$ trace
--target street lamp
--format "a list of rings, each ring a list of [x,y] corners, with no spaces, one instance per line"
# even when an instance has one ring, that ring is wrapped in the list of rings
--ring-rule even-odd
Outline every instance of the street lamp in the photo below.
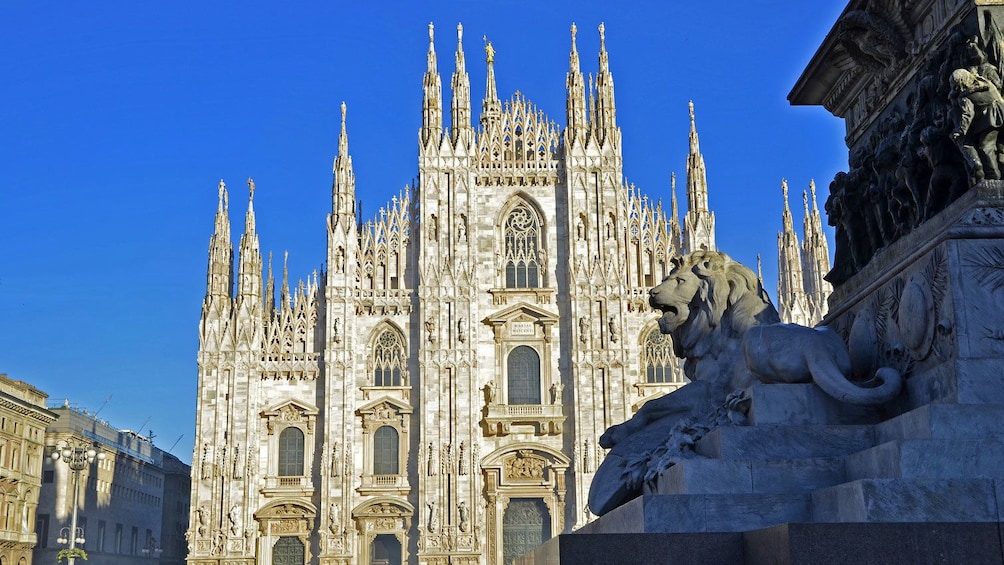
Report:
[[[75,565],[76,551],[76,545],[85,543],[83,528],[77,526],[77,519],[78,513],[77,502],[79,498],[80,480],[79,481],[81,471],[88,467],[96,459],[103,460],[105,456],[104,452],[99,452],[92,447],[79,446],[73,447],[65,444],[53,452],[52,457],[54,461],[62,460],[66,462],[73,473],[74,491],[72,502],[72,515],[70,528],[62,528],[57,542],[61,544],[68,544],[68,565]]]

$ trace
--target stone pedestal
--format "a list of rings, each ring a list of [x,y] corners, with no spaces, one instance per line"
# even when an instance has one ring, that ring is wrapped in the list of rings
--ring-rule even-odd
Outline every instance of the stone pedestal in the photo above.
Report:
[[[560,535],[520,561],[521,565],[552,563],[670,562],[684,556],[687,563],[1002,563],[1001,526],[1004,509],[1004,182],[983,182],[917,230],[877,254],[867,266],[833,294],[827,322],[851,345],[855,377],[865,379],[880,367],[892,366],[905,374],[905,387],[899,398],[881,407],[864,407],[838,403],[813,384],[757,384],[746,390],[750,403],[746,425],[725,425],[707,432],[693,447],[697,455],[667,469],[645,495],[617,508],[574,533]]]

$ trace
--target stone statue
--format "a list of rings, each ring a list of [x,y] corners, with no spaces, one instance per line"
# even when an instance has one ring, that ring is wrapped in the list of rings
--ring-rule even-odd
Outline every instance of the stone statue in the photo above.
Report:
[[[463,344],[466,340],[467,328],[467,323],[466,318],[460,317],[457,323],[458,336],[458,340]]]
[[[436,327],[435,320],[430,317],[425,323],[425,327],[427,334],[427,339],[429,343],[435,343],[436,339],[435,331]]]
[[[331,503],[329,507],[328,518],[328,527],[330,532],[334,535],[338,535],[339,531],[339,518],[340,508],[337,503]]]
[[[664,313],[659,320],[660,331],[673,337],[674,352],[685,359],[684,369],[691,383],[667,395],[648,402],[627,422],[610,427],[599,439],[600,446],[611,450],[598,469],[590,490],[589,505],[592,512],[601,515],[641,493],[641,485],[681,459],[693,456],[692,445],[703,433],[726,422],[715,421],[723,414],[729,419],[743,408],[743,391],[758,380],[762,382],[814,382],[837,400],[857,404],[880,404],[897,397],[903,384],[899,373],[892,368],[880,368],[875,376],[878,386],[864,389],[846,378],[850,372],[850,356],[841,338],[827,327],[816,329],[779,323],[778,315],[754,273],[721,252],[700,250],[675,260],[670,276],[650,291],[650,305]],[[667,438],[653,443],[653,438]]]
[[[431,501],[427,503],[428,515],[427,528],[430,533],[436,533],[438,530],[438,514],[436,511],[436,501]]]
[[[490,380],[485,386],[484,389],[486,398],[486,402],[489,406],[495,404],[496,400],[496,385],[494,380]]]
[[[610,316],[608,322],[609,338],[612,343],[617,343],[619,336],[619,330],[614,316]]]
[[[244,464],[243,460],[240,456],[240,445],[239,443],[234,446],[232,473],[232,477],[239,480],[243,478],[243,472]]]
[[[230,536],[239,536],[241,528],[240,519],[240,506],[235,504],[230,510],[228,514],[228,519],[230,527]]]
[[[550,386],[551,400],[551,404],[560,404],[563,390],[563,385],[560,381],[556,381]]]
[[[460,501],[458,505],[459,527],[460,531],[465,533],[468,532],[470,525],[470,514],[469,509],[465,501]]]
[[[579,318],[578,322],[579,336],[580,342],[584,344],[588,342],[589,338],[589,322],[587,318],[583,316]]]
[[[197,534],[201,537],[205,536],[207,531],[209,516],[209,508],[204,504],[197,509]]]
[[[331,473],[330,473],[332,477],[339,477],[341,468],[341,459],[339,455],[338,442],[334,442],[331,453]]]
[[[428,453],[427,470],[428,476],[436,476],[438,472],[435,453],[436,453],[436,449],[434,446],[433,442],[429,442],[428,447]]]
[[[208,480],[212,478],[211,458],[210,447],[208,443],[203,443],[203,453],[200,465],[200,476],[202,480]]]
[[[953,71],[950,77],[951,89],[952,115],[954,127],[950,135],[959,146],[965,160],[971,178],[970,183],[975,184],[985,179],[1000,179],[1001,175],[998,163],[998,147],[997,142],[999,130],[1004,123],[1004,99],[996,85],[976,72],[961,68]]]

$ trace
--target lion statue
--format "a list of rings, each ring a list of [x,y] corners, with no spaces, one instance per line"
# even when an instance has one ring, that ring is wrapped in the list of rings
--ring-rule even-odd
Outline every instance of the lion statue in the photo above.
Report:
[[[685,359],[684,372],[691,382],[670,394],[648,401],[629,421],[610,427],[599,439],[600,446],[611,450],[595,475],[589,494],[589,509],[600,516],[641,493],[642,482],[676,461],[693,455],[688,449],[705,432],[721,422],[724,413],[738,401],[748,387],[758,381],[768,383],[815,383],[826,393],[843,402],[868,405],[882,404],[896,397],[903,386],[900,374],[892,368],[879,369],[872,381],[860,384],[848,380],[851,366],[850,355],[841,337],[825,326],[814,328],[782,323],[755,273],[721,252],[700,250],[674,260],[674,268],[662,283],[650,290],[650,304],[663,314],[658,321],[661,332],[671,336],[675,355]]]

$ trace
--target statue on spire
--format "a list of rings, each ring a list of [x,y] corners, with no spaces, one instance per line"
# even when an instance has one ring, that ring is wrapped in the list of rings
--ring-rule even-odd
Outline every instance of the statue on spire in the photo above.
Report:
[[[255,184],[253,180],[253,178],[249,177],[247,181],[247,182],[249,189],[249,200],[253,200],[255,189]]]
[[[492,64],[494,61],[495,50],[493,46],[492,42],[488,41],[486,35],[482,37],[485,43],[485,47],[486,57],[487,63]]]

